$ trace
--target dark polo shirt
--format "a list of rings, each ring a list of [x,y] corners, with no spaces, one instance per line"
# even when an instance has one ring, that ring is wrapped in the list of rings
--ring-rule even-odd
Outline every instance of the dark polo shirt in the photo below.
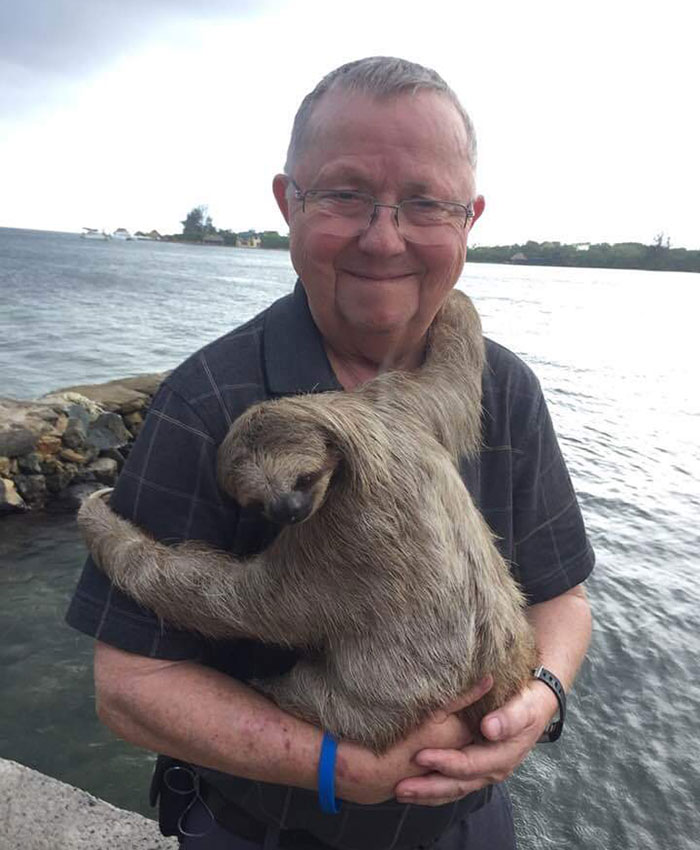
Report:
[[[298,283],[293,293],[281,299],[257,317],[189,357],[160,387],[116,486],[111,503],[117,511],[169,544],[193,538],[242,555],[259,551],[271,541],[275,531],[258,516],[241,510],[217,488],[216,451],[232,422],[251,404],[283,395],[341,389],[327,359],[319,333],[311,317],[303,288]],[[495,534],[497,545],[532,604],[563,593],[589,576],[594,561],[577,502],[538,382],[530,369],[508,350],[487,340],[487,365],[483,377],[484,445],[479,457],[462,464],[463,481]],[[243,680],[283,672],[295,662],[294,652],[246,640],[216,642],[170,627],[115,589],[88,558],[66,618],[69,625],[117,648],[156,658],[197,660]],[[248,811],[265,820],[286,812],[288,826],[307,826],[323,839],[353,845],[352,835],[366,833],[363,848],[414,846],[423,832],[437,834],[469,804],[460,802],[436,809],[391,803],[367,807],[344,803],[342,816],[321,815],[311,792],[238,779],[204,769],[200,773]]]

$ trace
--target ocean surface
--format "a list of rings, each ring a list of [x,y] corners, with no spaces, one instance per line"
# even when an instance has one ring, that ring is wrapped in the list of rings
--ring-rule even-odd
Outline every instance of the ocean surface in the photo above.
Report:
[[[700,394],[697,321],[700,314],[700,275],[672,273],[467,264],[459,286],[475,298],[488,335],[515,351],[535,369],[543,385],[599,561],[588,586],[596,620],[592,646],[572,694],[566,732],[558,745],[538,747],[511,781],[521,848],[614,848],[696,850],[700,833],[700,586],[697,569],[700,546]],[[0,229],[0,395],[28,398],[62,387],[171,368],[191,352],[255,314],[294,285],[294,275],[287,253],[142,242],[87,242],[74,235]],[[91,670],[92,641],[64,626],[62,619],[85,554],[70,516],[35,514],[0,519],[0,756],[12,758],[88,790],[120,806],[152,814],[145,802],[151,757],[113,737],[95,721]]]

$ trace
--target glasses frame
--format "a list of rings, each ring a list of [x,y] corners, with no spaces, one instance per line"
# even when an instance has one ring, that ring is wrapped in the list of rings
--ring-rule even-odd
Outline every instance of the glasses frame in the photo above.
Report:
[[[379,203],[370,193],[349,190],[345,190],[350,194],[360,195],[371,200],[373,208],[368,220],[366,227],[370,226],[374,220],[378,208],[384,207],[394,209],[394,218],[396,225],[400,231],[399,218],[399,212],[403,205],[418,200],[428,200],[460,207],[464,212],[464,221],[461,229],[466,229],[468,222],[475,216],[473,202],[466,204],[454,201],[446,201],[438,199],[405,199],[396,204]],[[336,189],[326,189],[322,188],[306,190],[302,190],[290,176],[289,181],[294,190],[294,198],[302,203],[302,212],[306,213],[306,200],[309,195],[326,192],[341,191]]]

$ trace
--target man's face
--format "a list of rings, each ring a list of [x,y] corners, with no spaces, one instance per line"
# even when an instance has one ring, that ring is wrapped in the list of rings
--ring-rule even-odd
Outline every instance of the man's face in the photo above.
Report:
[[[372,223],[352,238],[327,234],[313,213],[303,212],[301,202],[284,195],[285,178],[277,177],[274,191],[290,226],[290,246],[292,262],[303,283],[314,319],[327,341],[335,348],[362,347],[362,340],[384,335],[402,344],[420,340],[441,305],[461,274],[466,254],[467,227],[446,225],[437,244],[417,245],[404,238],[395,223],[394,210],[379,208]],[[467,204],[473,200],[474,180],[466,155],[466,131],[457,110],[444,98],[432,91],[380,100],[368,95],[340,91],[327,94],[313,111],[307,145],[299,154],[291,175],[301,189],[344,189],[367,192],[382,203],[395,204],[410,198],[430,198]],[[482,210],[483,198],[475,201],[476,218]]]

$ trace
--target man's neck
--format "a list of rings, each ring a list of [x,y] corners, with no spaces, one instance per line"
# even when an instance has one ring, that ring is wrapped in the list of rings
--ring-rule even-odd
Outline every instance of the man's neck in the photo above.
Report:
[[[393,370],[402,370],[411,371],[419,367],[422,362],[425,351],[424,341],[419,345],[400,352],[392,348],[370,352],[361,352],[337,349],[324,340],[325,350],[337,379],[344,389],[350,390],[372,379],[382,372]]]

